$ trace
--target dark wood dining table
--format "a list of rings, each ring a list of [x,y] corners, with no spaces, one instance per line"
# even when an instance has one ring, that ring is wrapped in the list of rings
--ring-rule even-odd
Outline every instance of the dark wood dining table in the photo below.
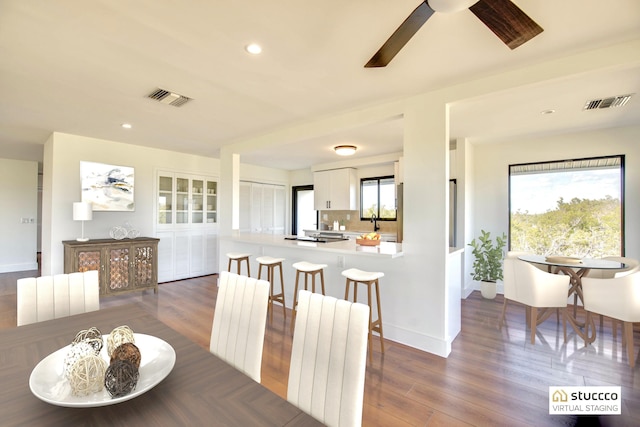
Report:
[[[595,326],[591,317],[591,325],[577,318],[577,302],[583,303],[583,299],[581,279],[594,269],[605,270],[611,270],[624,269],[626,265],[620,262],[611,260],[584,258],[580,259],[572,257],[550,256],[534,255],[528,254],[517,256],[520,260],[535,264],[547,266],[548,273],[563,274],[570,276],[570,286],[568,290],[568,297],[574,296],[574,302],[573,313],[568,313],[567,319],[574,330],[584,341],[590,343],[595,340]],[[593,331],[589,335],[589,329]]]
[[[91,425],[96,426],[184,426],[188,425],[261,426],[317,426],[321,423],[190,340],[134,304],[130,304],[0,331],[0,426],[13,426]],[[98,407],[78,408],[57,406],[39,399],[30,391],[29,380],[32,371],[43,358],[71,343],[77,332],[95,326],[105,333],[120,325],[127,325],[135,332],[158,337],[172,346],[176,354],[175,364],[170,374],[154,387],[139,396],[117,404]]]

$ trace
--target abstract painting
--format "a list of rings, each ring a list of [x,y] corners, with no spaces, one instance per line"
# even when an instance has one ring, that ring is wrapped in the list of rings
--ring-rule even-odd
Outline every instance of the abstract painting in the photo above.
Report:
[[[86,202],[93,202],[93,211],[134,211],[134,167],[118,166],[100,163],[80,161],[81,188],[81,201]]]

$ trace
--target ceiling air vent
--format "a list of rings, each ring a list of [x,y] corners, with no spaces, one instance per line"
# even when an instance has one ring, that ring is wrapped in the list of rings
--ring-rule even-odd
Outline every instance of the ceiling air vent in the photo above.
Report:
[[[587,101],[584,106],[583,110],[587,110],[600,109],[611,108],[624,106],[634,94],[624,95],[618,96]]]
[[[148,95],[149,98],[156,100],[161,103],[174,106],[180,107],[192,99],[182,95],[181,95],[159,88]]]

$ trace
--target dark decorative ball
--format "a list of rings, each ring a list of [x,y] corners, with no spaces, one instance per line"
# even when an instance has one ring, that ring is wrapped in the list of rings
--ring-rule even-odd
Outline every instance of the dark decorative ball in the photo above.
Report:
[[[139,375],[139,371],[131,362],[123,360],[115,360],[110,364],[105,373],[104,384],[106,389],[113,398],[125,396],[135,389]]]
[[[94,349],[96,354],[99,354],[103,346],[103,340],[101,331],[95,327],[91,327],[90,329],[86,330],[79,331],[76,335],[73,341],[73,345],[74,344],[82,342],[86,342],[91,345]]]
[[[138,348],[135,344],[131,343],[124,343],[119,346],[114,350],[110,360],[111,365],[116,360],[123,360],[131,362],[138,370],[141,360],[141,356],[140,352]]]

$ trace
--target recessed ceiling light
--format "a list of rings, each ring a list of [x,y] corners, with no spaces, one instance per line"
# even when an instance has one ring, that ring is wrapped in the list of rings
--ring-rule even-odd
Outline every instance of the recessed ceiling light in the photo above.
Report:
[[[552,114],[556,112],[556,110],[552,109],[549,109],[541,111],[541,114],[545,115]]]
[[[120,125],[122,126],[121,127],[125,129],[131,129],[132,127],[133,126],[129,123],[124,123]]]
[[[261,53],[263,51],[262,50],[261,46],[255,43],[251,43],[245,47],[245,49],[248,53],[256,55]]]
[[[334,147],[335,153],[341,156],[349,156],[355,154],[357,147],[352,145],[339,145]]]

